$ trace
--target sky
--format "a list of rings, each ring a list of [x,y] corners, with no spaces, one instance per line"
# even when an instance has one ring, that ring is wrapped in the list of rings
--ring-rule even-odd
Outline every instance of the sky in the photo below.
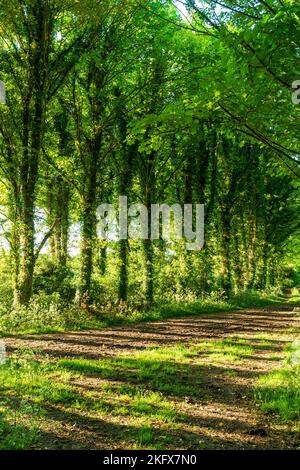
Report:
[[[184,5],[183,6],[184,0],[174,0],[174,3],[178,9],[178,10],[182,15],[183,16],[187,17],[188,15],[187,11]],[[218,14],[222,11],[224,10],[220,5],[216,5],[215,10],[216,13]]]
[[[174,4],[175,4],[178,10],[182,15],[183,16],[188,16],[187,10],[186,9],[184,5],[183,6],[183,1],[179,0],[174,0]]]

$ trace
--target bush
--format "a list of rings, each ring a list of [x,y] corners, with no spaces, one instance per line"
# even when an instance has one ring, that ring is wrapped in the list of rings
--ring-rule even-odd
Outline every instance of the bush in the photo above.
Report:
[[[230,297],[230,303],[236,304],[240,307],[251,307],[269,305],[272,301],[280,303],[280,298],[277,297],[280,296],[281,292],[280,288],[276,287],[273,287],[268,289],[259,291],[250,289],[238,292],[238,293]]]
[[[65,266],[59,266],[49,259],[42,258],[36,270],[33,289],[35,294],[42,292],[49,295],[57,292],[62,299],[70,302],[74,299],[76,291],[75,280],[75,276],[72,270]]]
[[[28,306],[21,306],[14,308],[0,316],[0,328],[5,332],[42,332],[82,328],[95,325],[87,313],[73,304],[67,305],[60,297],[58,293],[49,295],[42,293],[33,297]]]

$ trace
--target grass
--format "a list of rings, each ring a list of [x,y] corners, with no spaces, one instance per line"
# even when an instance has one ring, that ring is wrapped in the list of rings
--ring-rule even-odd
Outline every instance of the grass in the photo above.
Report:
[[[45,301],[40,307],[37,298],[33,304],[32,311],[30,309],[22,309],[19,311],[6,313],[0,317],[0,337],[12,336],[26,334],[40,334],[59,333],[65,331],[75,330],[97,329],[106,328],[121,325],[130,325],[142,322],[150,322],[196,315],[225,312],[248,308],[262,307],[272,305],[278,305],[286,302],[286,297],[279,294],[269,294],[261,292],[247,291],[237,295],[226,301],[221,299],[205,298],[189,303],[185,302],[173,304],[154,306],[150,309],[140,311],[132,309],[120,312],[117,309],[113,312],[108,311],[104,314],[91,316],[82,311],[79,311],[73,308],[69,311],[65,307],[60,311],[59,305],[50,304],[47,308]],[[300,297],[295,296],[289,301],[295,303],[300,300]],[[77,320],[72,322],[72,317]]]
[[[167,363],[162,369],[151,359],[126,358],[102,361],[71,360],[54,363],[45,357],[37,359],[26,352],[9,359],[5,365],[0,366],[0,387],[3,398],[0,409],[0,449],[20,449],[29,448],[37,443],[39,439],[38,428],[43,429],[43,422],[49,418],[48,409],[59,409],[67,416],[67,412],[89,415],[94,418],[104,416],[109,420],[122,420],[125,416],[129,425],[126,431],[129,447],[139,448],[149,444],[156,448],[167,441],[171,442],[173,437],[166,432],[168,424],[175,422],[177,415],[173,401],[160,392],[160,388],[165,391],[182,394],[182,390],[176,386],[160,387],[159,380],[175,370],[176,366],[171,366]],[[97,378],[132,379],[133,383],[114,383],[102,381],[95,389],[83,389],[78,384],[86,383],[86,378],[92,374]],[[158,423],[163,432],[160,437],[155,436],[153,425]],[[135,384],[134,377],[138,378],[139,384]],[[120,432],[118,436],[121,440],[124,433]],[[31,420],[35,409],[35,420]],[[132,424],[139,424],[136,428]]]
[[[282,421],[294,424],[299,431],[300,429],[300,339],[291,345],[287,350],[288,356],[284,364],[281,368],[259,378],[258,382],[255,388],[255,395],[256,399],[260,404],[263,411],[267,413],[274,413]]]
[[[174,433],[182,431],[186,423],[186,417],[179,402],[184,403],[186,399],[206,400],[206,392],[202,382],[203,371],[217,362],[224,365],[244,360],[247,356],[253,354],[253,348],[244,340],[234,338],[230,340],[211,341],[186,345],[178,344],[168,348],[152,347],[130,354],[124,354],[118,357],[97,360],[84,358],[51,360],[47,357],[23,351],[9,358],[5,364],[0,366],[0,387],[3,398],[0,407],[0,449],[25,449],[37,445],[44,430],[53,425],[52,414],[58,412],[62,414],[67,423],[69,415],[94,419],[103,419],[107,422],[120,426],[119,422],[125,422],[124,428],[120,427],[116,438],[128,448],[137,449],[143,448],[160,449],[174,445]]]
[[[208,438],[199,440],[199,431],[191,419],[193,407],[187,413],[187,407],[197,406],[217,400],[224,384],[234,382],[244,361],[254,360],[256,354],[263,349],[274,354],[275,343],[286,337],[285,331],[266,334],[253,334],[252,338],[234,337],[225,339],[177,344],[167,347],[149,347],[143,350],[123,353],[118,356],[100,359],[76,358],[53,359],[39,353],[22,351],[10,357],[0,368],[0,449],[20,449],[56,447],[61,434],[71,448],[92,448],[96,441],[77,442],[80,436],[72,427],[76,423],[84,428],[93,430],[96,425],[101,431],[101,439],[108,438],[114,447],[127,449],[206,448],[212,445]],[[295,423],[299,420],[300,394],[299,370],[293,361],[299,352],[298,345],[288,350],[289,359],[283,368],[261,378],[255,388],[255,395],[265,412],[276,413],[282,420]],[[206,387],[208,382],[213,388]]]
[[[193,348],[199,354],[204,354],[209,360],[211,362],[215,363],[234,362],[239,361],[250,356],[254,355],[255,351],[254,348],[249,345],[247,339],[225,339],[218,341],[204,342],[200,343]]]
[[[10,410],[7,405],[7,401],[2,401],[0,404],[0,450],[24,450],[29,448],[33,443],[37,441],[39,433],[38,426],[33,414],[37,411],[32,408],[30,404],[20,403],[17,408]]]

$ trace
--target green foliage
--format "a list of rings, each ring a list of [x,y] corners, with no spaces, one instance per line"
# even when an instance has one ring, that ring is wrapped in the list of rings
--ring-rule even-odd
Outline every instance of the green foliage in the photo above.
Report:
[[[0,103],[0,336],[95,328],[189,316],[283,303],[290,294],[290,306],[299,302],[300,258],[299,107],[291,104],[291,84],[299,78],[299,9],[297,1],[257,0],[183,1],[189,13],[182,16],[173,0],[62,0],[0,0],[0,81],[6,85],[6,103]],[[195,381],[189,361],[201,367],[239,363],[255,353],[254,346],[239,338],[182,346],[151,348],[130,356],[102,360],[62,359],[57,365],[47,358],[26,353],[11,357],[0,368],[0,449],[24,449],[35,445],[38,438],[37,428],[47,416],[47,407],[92,415],[108,415],[110,420],[130,420],[129,443],[132,448],[159,448],[173,443],[173,436],[167,432],[168,426],[181,426],[182,417],[176,410],[176,399],[190,395],[202,396],[201,376]],[[154,240],[116,240],[117,226],[108,232],[108,240],[100,240],[97,231],[97,208],[102,202],[117,205],[120,196],[126,196],[129,204],[144,204],[151,220],[151,204],[205,204],[205,243],[202,251],[187,251],[186,239]],[[299,369],[293,362],[261,379],[255,390],[264,410],[278,413],[283,420],[299,420]],[[101,379],[96,389],[88,392],[73,384],[90,376]],[[235,374],[229,369],[227,379]]]
[[[26,333],[42,333],[72,330],[105,328],[117,325],[156,321],[171,318],[179,318],[189,316],[229,311],[248,307],[267,306],[272,304],[276,305],[284,302],[286,298],[277,294],[264,292],[246,291],[225,301],[218,292],[189,302],[184,294],[173,303],[161,303],[161,305],[153,305],[150,309],[144,304],[133,305],[124,303],[111,303],[103,304],[89,313],[76,305],[71,305],[62,300],[57,293],[51,295],[41,294],[34,296],[28,305],[5,309],[0,316],[0,328],[3,335],[11,333],[19,334]],[[299,300],[295,293],[294,302]]]
[[[70,302],[74,299],[76,288],[74,280],[74,274],[68,266],[59,265],[49,258],[44,257],[37,266],[33,289],[35,294],[41,293],[41,296],[45,294],[49,296],[55,294],[63,300],[63,301]]]
[[[287,287],[299,287],[299,191],[296,129],[297,108],[291,110],[290,90],[291,72],[296,65],[294,46],[286,38],[284,28],[294,32],[296,13],[294,3],[274,8],[242,2],[240,15],[233,6],[237,2],[226,2],[217,20],[214,5],[201,6],[186,1],[190,14],[190,27],[171,1],[106,0],[102,2],[36,2],[30,0],[23,5],[30,13],[28,21],[17,1],[2,0],[0,18],[1,45],[0,78],[6,84],[7,104],[0,107],[1,241],[3,247],[0,258],[0,326],[6,331],[42,331],[146,320],[253,304]],[[115,229],[106,242],[97,237],[97,207],[102,203],[118,204],[119,196],[127,196],[129,204],[143,203],[151,214],[151,204],[205,204],[205,245],[202,251],[188,252],[184,240],[115,240]],[[46,37],[39,32],[43,30],[50,31]],[[15,37],[22,46],[15,48]],[[287,60],[282,48],[292,57]]]
[[[96,327],[97,323],[84,311],[75,305],[70,305],[62,301],[58,293],[49,295],[40,293],[39,295],[33,296],[29,304],[25,306],[17,306],[3,313],[0,317],[0,328],[5,333],[24,332],[31,333],[29,332],[41,333],[68,330],[66,329],[76,329],[92,327]]]

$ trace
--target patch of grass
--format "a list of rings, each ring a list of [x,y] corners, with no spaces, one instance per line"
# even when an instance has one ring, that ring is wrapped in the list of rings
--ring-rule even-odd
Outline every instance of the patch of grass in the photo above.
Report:
[[[59,366],[71,371],[81,372],[87,374],[95,374],[104,379],[129,381],[137,384],[144,383],[153,390],[163,393],[179,396],[194,393],[194,381],[198,382],[198,379],[193,378],[188,366],[184,364],[189,359],[178,355],[177,358],[168,359],[168,354],[165,355],[166,351],[163,351],[161,357],[159,351],[152,350],[135,354],[131,357],[121,357],[113,359],[95,360],[88,360],[83,358],[73,359],[63,359],[59,361]]]
[[[55,363],[45,356],[40,355],[36,357],[30,352],[22,351],[8,360],[4,365],[0,366],[0,384],[3,400],[1,411],[6,417],[1,420],[3,430],[0,434],[0,448],[27,448],[38,439],[39,414],[47,421],[51,409],[59,409],[66,413],[76,413],[112,420],[126,419],[130,425],[126,439],[130,439],[131,445],[136,448],[162,448],[166,445],[171,445],[173,437],[165,432],[170,425],[173,430],[181,428],[184,418],[177,409],[176,400],[191,396],[205,400],[205,392],[202,386],[202,367],[206,365],[204,359],[208,357],[215,360],[217,355],[220,360],[236,360],[252,352],[245,340],[233,339],[234,340],[216,341],[186,345],[178,344],[167,348],[151,347],[130,355],[98,360],[82,358],[70,359],[61,359]],[[11,417],[14,409],[19,410],[17,427]],[[89,379],[94,386],[84,387]],[[31,417],[35,417],[33,425],[29,425]],[[7,436],[11,436],[11,440],[7,442]],[[37,410],[35,416],[31,409]],[[157,431],[152,430],[153,425]]]
[[[288,299],[288,303],[292,305],[299,306],[300,302],[300,289],[294,288],[292,291],[290,298]]]
[[[239,308],[249,308],[262,307],[274,305],[278,305],[282,304],[286,302],[286,296],[285,296],[279,292],[277,293],[273,293],[261,291],[250,290],[246,290],[237,294],[230,299],[230,303],[237,306]]]
[[[134,449],[137,450],[145,449],[152,450],[156,450],[165,449],[169,445],[173,445],[174,439],[172,435],[168,434],[163,431],[159,431],[150,426],[143,426],[138,432],[132,433],[132,435],[135,441]]]
[[[71,359],[61,359],[58,363],[59,367],[78,373],[96,376],[113,381],[123,381],[127,385],[105,385],[104,390],[112,390],[114,395],[121,403],[121,414],[138,414],[141,409],[145,415],[151,413],[161,419],[174,420],[173,408],[168,407],[168,401],[163,400],[164,396],[172,397],[193,396],[205,398],[205,392],[202,386],[201,368],[217,363],[230,363],[239,361],[255,354],[255,349],[244,339],[233,339],[210,341],[187,345],[176,345],[168,348],[152,347],[135,353],[130,356],[125,355],[115,358],[98,360],[81,358]],[[133,389],[129,384],[136,384]]]
[[[0,450],[21,450],[26,449],[37,441],[38,433],[38,423],[43,414],[40,407],[23,398],[16,399],[12,397],[5,396],[5,394],[1,393],[0,410]]]
[[[225,371],[224,374],[226,376],[230,377],[234,377],[238,375],[237,371],[233,370],[227,370],[229,371]]]
[[[262,341],[271,342],[272,340],[272,336],[268,334],[262,333],[258,333],[253,336],[253,339],[261,340]]]
[[[25,402],[16,405],[6,400],[1,402],[0,403],[0,450],[23,450],[27,449],[37,441],[38,435],[38,428],[37,423],[33,416],[34,409]],[[14,409],[10,409],[11,406]]]
[[[120,414],[124,415],[141,416],[150,417],[158,420],[162,422],[174,422],[176,415],[172,402],[168,400],[160,393],[145,389],[141,387],[126,385],[115,385],[105,384],[102,388],[105,395],[109,400],[113,396],[114,400],[119,402],[122,405],[113,409],[113,414],[116,415]]]
[[[31,398],[31,394],[34,390],[34,381],[35,371],[29,366],[31,354],[26,353],[21,353],[0,366],[0,389],[1,393],[0,408],[0,449],[13,450],[20,450],[27,449],[37,441],[38,435],[38,423],[40,418],[43,414],[41,409],[38,404],[33,402]],[[32,383],[32,388],[28,385]]]
[[[164,425],[174,423],[178,418],[173,401],[160,392],[159,381],[169,373],[176,371],[167,361],[165,365],[150,360],[126,358],[106,360],[88,361],[84,359],[65,361],[61,360],[57,363],[53,363],[46,357],[35,358],[32,353],[24,351],[12,357],[4,364],[0,366],[0,385],[3,399],[0,405],[0,448],[19,449],[28,448],[38,440],[39,414],[47,419],[49,410],[58,408],[64,412],[90,414],[94,420],[97,415],[112,419],[116,418],[125,417],[134,424],[138,420],[139,426],[129,427],[129,435],[135,446],[154,445],[153,432],[149,431],[153,423],[159,423],[159,427],[163,430]],[[85,376],[91,374],[110,379],[114,377],[126,381],[122,384],[100,383],[95,389],[81,388],[80,384],[85,384]],[[166,438],[165,433],[162,437],[156,436],[154,448],[158,448]],[[172,388],[170,375],[170,392],[182,393],[182,389]],[[189,388],[184,388],[185,393]],[[125,382],[130,379],[130,383]]]
[[[154,444],[155,440],[154,435],[154,433],[152,429],[148,427],[144,427],[138,432],[137,444],[143,448],[148,447],[149,444]]]
[[[202,357],[206,357],[210,361],[215,363],[224,362],[235,362],[251,356],[255,353],[255,349],[249,345],[247,340],[243,339],[236,339],[232,338],[223,340],[202,342],[195,345],[191,347],[192,352],[202,355]]]
[[[276,413],[280,418],[282,420],[287,422],[298,421],[300,426],[300,340],[288,348],[290,352],[287,360],[285,364],[282,368],[264,376],[260,377],[254,391],[256,399],[260,402],[263,411]]]
[[[280,356],[276,356],[275,354],[273,355],[271,355],[270,358],[272,361],[280,361],[281,359],[281,357]]]
[[[29,352],[22,352],[22,351],[9,359],[4,366],[0,366],[0,383],[3,392],[16,399],[26,398],[32,400],[36,403],[42,402],[53,403],[65,403],[72,402],[78,399],[79,397],[74,388],[68,383],[70,379],[70,373],[64,370],[60,370],[53,364],[47,360],[41,361],[35,360],[33,354]]]

